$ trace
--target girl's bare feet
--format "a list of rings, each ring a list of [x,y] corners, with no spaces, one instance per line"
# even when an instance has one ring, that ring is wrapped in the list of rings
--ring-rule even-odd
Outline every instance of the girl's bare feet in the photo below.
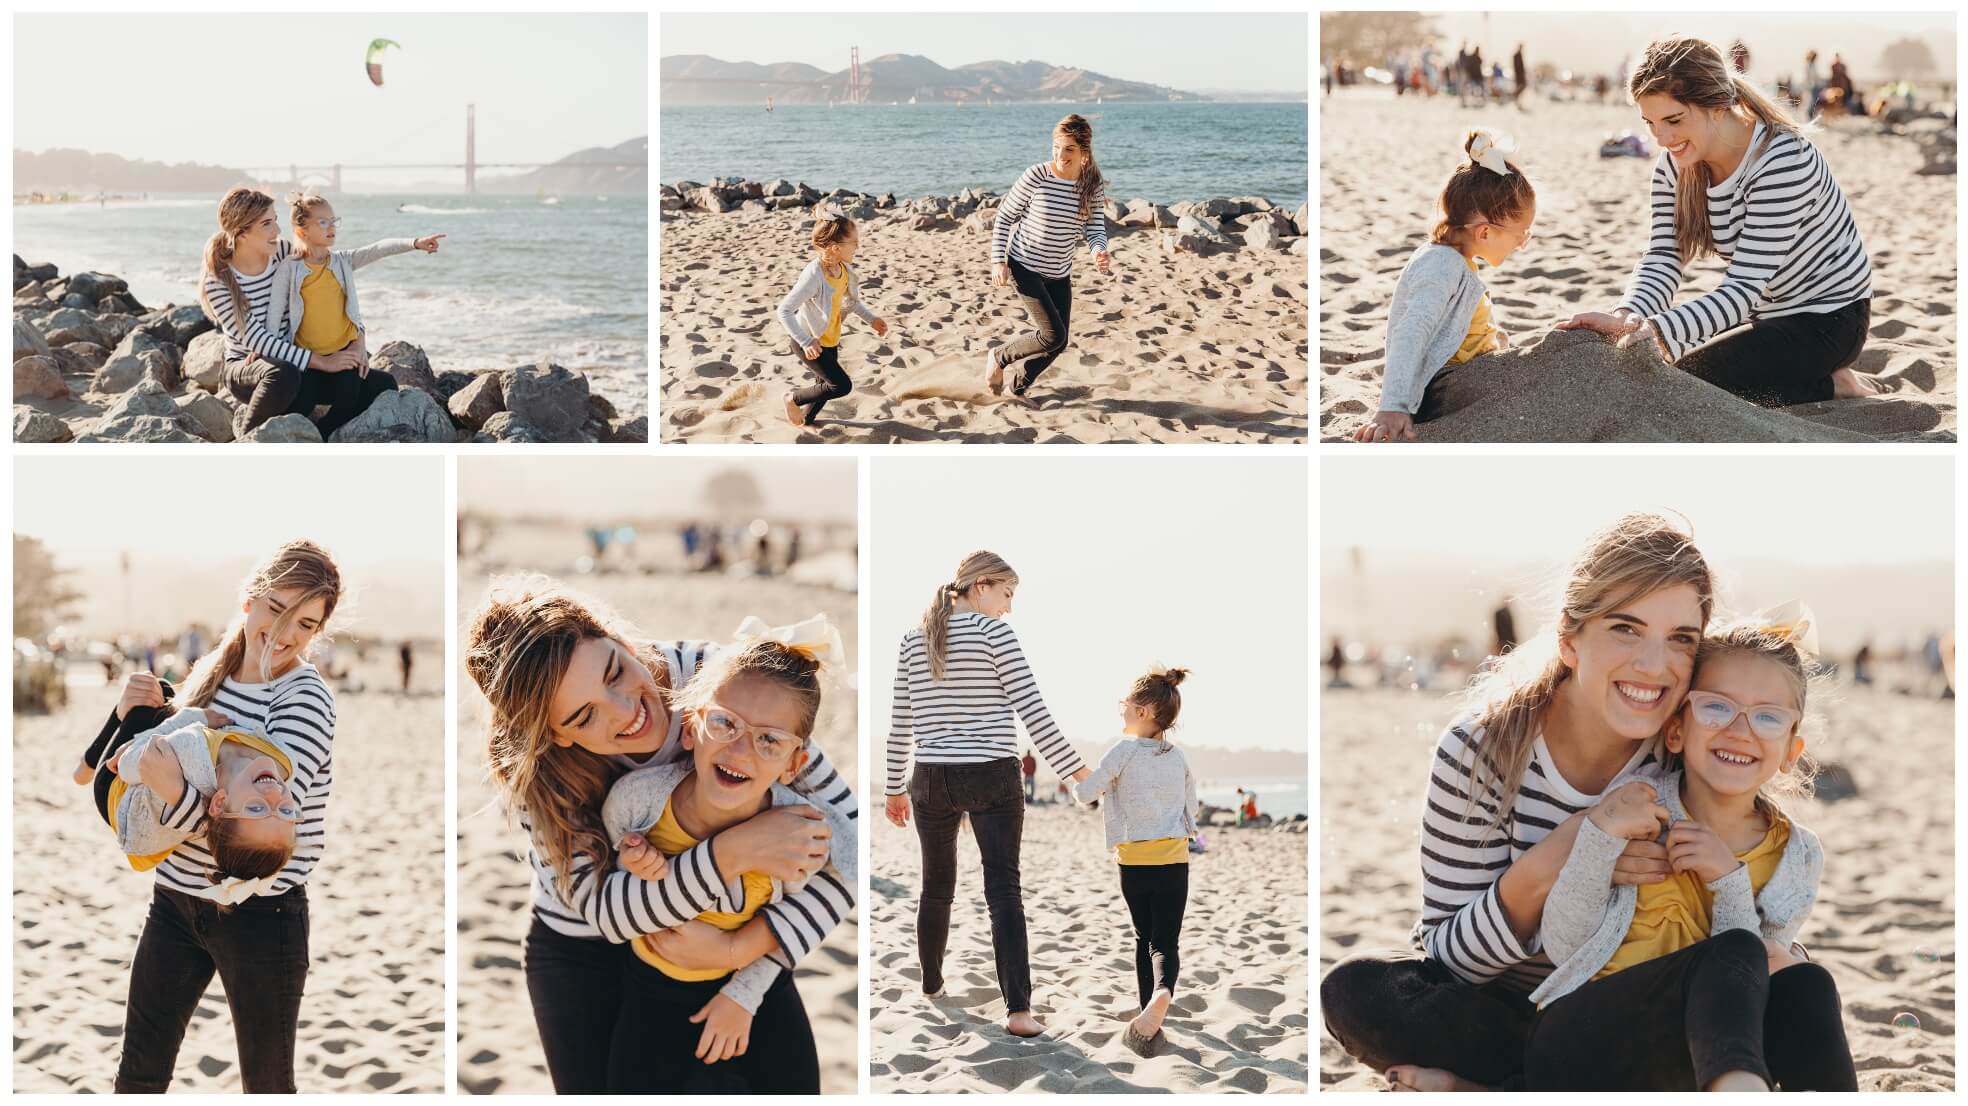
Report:
[[[986,353],[987,371],[987,382],[990,392],[994,395],[1002,394],[1004,386],[1004,368],[996,362],[995,349],[988,349]]]
[[[790,391],[783,397],[786,417],[790,423],[796,427],[803,426],[803,412],[796,403]]]
[[[1761,1077],[1747,1071],[1734,1071],[1725,1073],[1713,1079],[1706,1089],[1710,1092],[1769,1092],[1771,1088]]]
[[[1832,374],[1831,379],[1834,386],[1834,399],[1848,399],[1861,398],[1883,394],[1887,389],[1874,377],[1860,373],[1848,367],[1837,370]]]
[[[1028,1011],[1012,1012],[1007,1018],[1006,1029],[1015,1036],[1027,1038],[1035,1037],[1045,1032],[1045,1027]]]
[[[75,783],[79,785],[85,785],[91,783],[95,774],[95,770],[89,766],[85,760],[79,760],[72,777]]]
[[[1142,1037],[1151,1038],[1160,1030],[1172,1000],[1172,995],[1167,989],[1157,989],[1148,1004],[1131,1023],[1132,1028]]]
[[[1492,1090],[1488,1087],[1463,1079],[1449,1071],[1410,1065],[1398,1065],[1388,1068],[1384,1074],[1391,1091],[1438,1092],[1478,1092]]]

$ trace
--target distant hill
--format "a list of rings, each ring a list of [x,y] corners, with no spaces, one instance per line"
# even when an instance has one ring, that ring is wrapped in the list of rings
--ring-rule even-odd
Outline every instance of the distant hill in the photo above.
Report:
[[[142,160],[129,160],[113,154],[100,154],[77,149],[53,149],[40,153],[16,149],[14,153],[14,193],[40,192],[119,193],[150,191],[221,191],[241,182],[246,177],[240,170],[189,163],[173,164]]]
[[[920,55],[886,54],[862,64],[870,102],[968,102],[1095,101],[1134,102],[1208,99],[1199,94],[1038,61],[988,61],[950,69]],[[663,102],[681,104],[757,104],[769,96],[782,103],[822,103],[847,99],[851,74],[846,68],[830,74],[808,64],[729,62],[703,55],[672,55],[660,60],[660,95]]]
[[[644,136],[607,148],[598,147],[581,150],[544,167],[521,174],[506,176],[479,175],[478,185],[481,192],[510,194],[536,192],[599,193],[645,193],[649,191],[648,138]],[[630,163],[612,165],[595,163]]]

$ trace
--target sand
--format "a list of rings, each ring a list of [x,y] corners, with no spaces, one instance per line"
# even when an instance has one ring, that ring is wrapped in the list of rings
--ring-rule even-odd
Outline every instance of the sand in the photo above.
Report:
[[[1827,855],[1820,897],[1799,938],[1837,980],[1862,1091],[1951,1090],[1955,1085],[1953,703],[1842,686],[1828,698],[1818,754],[1848,769],[1859,793],[1851,799],[1797,803],[1795,816],[1819,835]],[[1439,692],[1328,691],[1321,703],[1320,974],[1345,957],[1407,948],[1407,934],[1419,910],[1417,837],[1420,802],[1436,740],[1455,710]],[[1373,1090],[1386,1084],[1320,1031],[1320,1087],[1329,1090]],[[1917,1018],[1917,1025],[1895,1025],[1902,1014]]]
[[[663,442],[1300,442],[1306,438],[1308,285],[1305,258],[1278,251],[1238,250],[1209,257],[1163,253],[1159,231],[1117,227],[1111,239],[1114,272],[1102,277],[1083,256],[1076,266],[1071,344],[1032,389],[1043,409],[1032,411],[985,388],[984,351],[1030,331],[1015,291],[989,282],[987,238],[970,230],[912,231],[905,216],[883,213],[866,224],[856,264],[864,301],[894,325],[883,339],[854,319],[843,334],[841,364],[855,384],[852,395],[829,404],[815,428],[794,428],[783,416],[783,394],[813,381],[790,352],[790,340],[776,319],[776,307],[810,257],[797,212],[686,214],[663,225],[659,354]]]
[[[460,667],[458,719],[458,1088],[465,1093],[552,1093],[522,973],[524,937],[530,923],[531,883],[522,832],[497,807],[495,793],[485,781],[483,734],[485,703]],[[515,571],[518,550],[534,551],[526,567],[570,581],[575,588],[611,604],[650,633],[679,637],[726,638],[746,614],[756,614],[777,626],[823,611],[840,629],[849,654],[856,652],[856,598],[849,593],[782,580],[741,577],[609,575],[575,578],[568,567],[539,552],[555,546],[579,551],[579,533],[567,533],[563,544],[544,541],[539,526],[525,530],[507,524],[478,556],[460,563],[459,616],[467,620],[484,597],[489,578],[484,564],[495,561]],[[858,911],[800,964],[795,980],[817,1037],[823,1093],[854,1093],[859,1066],[856,1024]],[[860,785],[854,696],[835,693],[825,700],[814,737],[851,785]]]
[[[1320,440],[1340,440],[1378,407],[1389,304],[1400,271],[1432,227],[1441,185],[1457,162],[1462,129],[1480,124],[1513,134],[1540,199],[1533,241],[1499,269],[1484,272],[1499,323],[1523,349],[1479,359],[1457,370],[1461,413],[1419,427],[1422,441],[1952,441],[1956,433],[1956,187],[1952,176],[1919,176],[1921,146],[1861,120],[1837,120],[1815,138],[1847,195],[1874,265],[1871,333],[1856,366],[1892,389],[1885,398],[1803,405],[1772,413],[1657,364],[1649,371],[1607,347],[1537,341],[1551,326],[1579,312],[1615,307],[1645,242],[1651,159],[1599,159],[1596,146],[1605,134],[1642,126],[1632,107],[1537,103],[1531,111],[1459,109],[1450,97],[1424,101],[1377,91],[1340,94],[1321,102],[1320,336]],[[1718,285],[1724,266],[1712,260],[1698,263],[1675,302],[1681,303]]]
[[[1181,979],[1164,1031],[1171,1047],[1152,1059],[1139,1058],[1121,1042],[1127,1021],[1138,1012],[1131,932],[1098,813],[1060,805],[1029,808],[1024,828],[1022,872],[1036,1014],[1050,1029],[1042,1039],[1022,1040],[1005,1031],[974,843],[966,831],[959,842],[960,874],[945,971],[947,996],[933,1001],[921,995],[913,929],[921,859],[914,829],[898,829],[874,807],[871,1000],[871,1088],[878,1093],[905,1091],[996,1093],[1256,1092],[1303,1093],[1307,1087],[1306,836],[1282,830],[1210,829],[1210,853],[1195,859],[1182,936]]]
[[[434,650],[419,650],[412,693],[338,690],[334,791],[329,808],[328,851],[308,882],[311,962],[298,1032],[296,1082],[301,1093],[444,1092],[443,664]],[[118,1061],[130,964],[152,896],[152,877],[129,870],[91,802],[91,789],[73,784],[69,771],[115,701],[116,688],[74,689],[67,707],[53,714],[17,716],[14,743],[15,1091],[25,1093],[109,1093]],[[216,978],[200,1003],[178,1058],[173,1091],[239,1092],[240,1088],[231,1016]],[[371,688],[397,687],[393,649],[375,654],[359,673]]]

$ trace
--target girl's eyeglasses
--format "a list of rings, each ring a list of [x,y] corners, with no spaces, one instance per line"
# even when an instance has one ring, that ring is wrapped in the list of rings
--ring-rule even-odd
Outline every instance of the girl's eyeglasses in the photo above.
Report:
[[[802,738],[787,731],[766,727],[754,726],[737,714],[718,704],[714,703],[698,712],[698,733],[717,744],[726,744],[748,735],[758,756],[769,763],[778,763],[786,760],[805,743]]]
[[[317,220],[318,224],[324,228],[330,230],[335,230],[344,219],[338,216]]]
[[[302,811],[300,805],[291,799],[284,799],[277,803],[270,803],[262,799],[253,799],[246,802],[238,813],[228,812],[222,813],[219,817],[242,819],[261,819],[273,817],[292,823],[298,824],[302,819]]]
[[[1721,730],[1731,725],[1738,716],[1746,716],[1751,730],[1757,737],[1766,740],[1778,740],[1788,737],[1801,717],[1800,711],[1768,703],[1745,708],[1726,696],[1707,691],[1691,691],[1687,700],[1690,715],[1695,722],[1708,729]]]

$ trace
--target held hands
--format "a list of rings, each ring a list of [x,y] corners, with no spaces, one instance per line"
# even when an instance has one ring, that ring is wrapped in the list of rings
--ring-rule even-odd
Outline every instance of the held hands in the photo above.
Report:
[[[1415,441],[1418,437],[1413,428],[1413,420],[1410,414],[1398,411],[1382,411],[1355,429],[1353,437],[1356,442],[1376,442]]]
[[[887,796],[885,802],[885,815],[890,822],[898,827],[906,827],[909,820],[911,807],[909,797],[905,794]]]
[[[116,708],[116,714],[119,720],[125,718],[130,710],[137,707],[162,707],[166,705],[160,680],[153,674],[146,672],[136,672],[127,677],[121,697]]]
[[[440,240],[447,236],[441,233],[415,239],[413,247],[427,253],[433,253],[438,252],[440,245]]]
[[[1650,783],[1635,780],[1616,789],[1588,811],[1588,816],[1601,830],[1614,837],[1651,840],[1670,822],[1670,813],[1658,800],[1656,789]]]
[[[648,881],[660,880],[666,877],[669,868],[668,859],[656,849],[639,833],[629,833],[618,846],[618,864],[623,870],[636,877]]]
[[[885,336],[888,330],[888,324],[884,318],[878,317],[869,324],[878,337]]]
[[[1726,876],[1741,864],[1718,834],[1705,826],[1691,820],[1675,822],[1668,830],[1667,849],[1670,864],[1675,871],[1691,872],[1706,884]]]
[[[1083,782],[1091,776],[1091,769],[1084,766],[1070,776],[1069,780],[1074,783],[1078,783]]]
[[[734,1001],[720,993],[688,1020],[692,1023],[704,1023],[704,1029],[695,1053],[698,1058],[709,1064],[743,1055],[747,1049],[753,1016]]]

